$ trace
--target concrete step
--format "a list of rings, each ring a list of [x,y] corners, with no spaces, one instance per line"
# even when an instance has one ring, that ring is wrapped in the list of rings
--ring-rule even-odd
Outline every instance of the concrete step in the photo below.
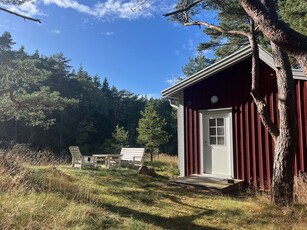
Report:
[[[225,193],[236,190],[239,190],[242,185],[243,187],[243,181],[241,180],[235,179],[229,180],[224,178],[220,178],[207,176],[198,175],[194,175],[192,176],[182,177],[175,179],[169,181],[169,184],[175,185],[179,185],[183,187],[190,188],[192,188],[204,190],[208,190],[214,192]]]

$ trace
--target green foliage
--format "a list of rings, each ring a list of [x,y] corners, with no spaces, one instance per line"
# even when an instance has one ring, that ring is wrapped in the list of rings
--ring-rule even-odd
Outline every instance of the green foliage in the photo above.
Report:
[[[197,56],[193,58],[189,58],[189,62],[182,68],[182,70],[185,75],[186,76],[190,76],[199,71],[212,64],[213,64],[214,60],[209,59],[204,56],[203,52],[198,52]]]
[[[279,6],[281,18],[286,22],[294,29],[304,35],[307,35],[307,1],[301,0],[279,0]]]
[[[250,28],[250,23],[249,18],[241,6],[239,1],[233,0],[229,0],[221,2],[217,2],[214,9],[217,11],[217,15],[218,25],[225,30],[233,30],[238,31],[249,32]],[[198,48],[199,50],[203,50],[203,48],[211,48],[215,51],[215,55],[218,59],[223,58],[244,47],[249,45],[248,39],[244,36],[240,35],[233,35],[219,32],[213,29],[205,28],[203,32],[210,36],[210,41],[206,43],[201,43]],[[258,31],[256,31],[258,42],[262,47],[268,47],[268,41],[264,39],[264,36]]]
[[[172,19],[182,24],[186,22],[193,21],[193,17],[197,18],[198,21],[202,21],[201,13],[203,14],[215,12],[217,21],[215,25],[219,26],[225,30],[249,32],[249,19],[238,0],[215,1],[209,0],[205,0],[193,7],[187,12],[179,13],[172,16]],[[249,44],[247,37],[240,35],[236,35],[224,33],[211,28],[206,28],[202,31],[210,37],[209,41],[200,43],[198,47],[199,51],[210,49],[215,51],[215,57],[218,59],[225,57],[242,48]],[[282,19],[286,21],[290,26],[303,34],[307,34],[307,5],[306,1],[296,0],[279,0],[279,13]],[[183,67],[183,71],[188,77],[191,73],[195,73],[193,69],[194,66],[206,66],[206,64],[210,64],[210,60],[208,61],[197,57],[194,59],[190,57],[188,64]],[[256,31],[257,41],[260,45],[268,50],[270,50],[269,42],[264,37],[260,31]],[[180,0],[177,3],[176,9],[182,9],[193,2],[192,1]],[[292,66],[297,68],[297,63],[292,60]]]
[[[120,127],[119,125],[116,125],[114,132],[112,134],[113,139],[112,144],[112,149],[114,153],[119,153],[121,148],[124,147],[129,147],[129,132],[127,131],[125,131],[124,127]]]
[[[160,152],[175,155],[177,155],[177,110],[173,109],[170,105],[168,100],[164,99],[159,99],[152,100],[154,99],[150,100],[153,101],[155,105],[156,110],[160,116],[164,119],[165,119],[166,124],[163,129],[164,130],[169,134],[169,137],[167,142],[161,146],[160,147]]]
[[[182,19],[184,17],[188,18],[186,22],[193,21],[194,16],[198,21],[202,21],[202,14],[210,14],[214,13],[217,21],[216,25],[221,27],[226,30],[240,30],[245,32],[249,31],[249,21],[248,17],[244,11],[240,4],[238,0],[215,1],[209,0],[205,0],[193,7],[187,12],[179,13],[172,18],[180,23],[185,23]],[[235,36],[220,32],[214,29],[208,28],[207,27],[202,31],[210,37],[210,40],[207,42],[200,43],[198,49],[200,51],[207,49],[211,49],[215,51],[215,56],[219,58],[224,57],[245,46],[248,44],[248,39],[242,36],[236,35]],[[192,3],[194,1],[179,0],[177,4],[177,9],[181,9]]]
[[[148,149],[151,155],[151,159],[152,159],[152,155],[154,152],[158,152],[160,146],[166,143],[167,143],[168,140],[170,136],[164,129],[164,128],[166,124],[165,119],[160,116],[156,110],[154,106],[154,102],[152,101],[148,101],[148,102],[143,112],[142,110],[141,112],[142,117],[139,121],[137,130],[139,134],[138,139],[139,144],[144,144],[146,149]]]
[[[8,54],[5,52],[7,52],[11,51],[12,47],[15,43],[12,38],[10,33],[8,32],[4,32],[0,38],[0,49],[1,55]]]
[[[23,48],[16,52],[11,50],[11,48],[14,43],[8,33],[4,33],[0,39],[0,63],[1,67],[0,72],[0,96],[0,120],[5,121],[13,119],[22,121],[26,124],[32,126],[41,126],[47,128],[54,123],[54,118],[48,116],[55,110],[63,110],[66,106],[75,102],[75,100],[64,98],[60,96],[59,92],[51,91],[49,87],[43,84],[50,75],[49,71],[37,67],[40,60],[31,58],[24,52]]]
[[[249,18],[241,6],[239,1],[235,0],[216,1],[208,0],[204,0],[199,4],[195,5],[186,12],[179,13],[172,16],[172,20],[176,21],[182,24],[192,21],[196,17],[198,21],[207,20],[203,18],[202,14],[210,14],[215,13],[215,19],[217,20],[215,24],[226,30],[233,30],[247,32],[249,31]],[[218,31],[214,29],[205,27],[204,31],[211,39],[207,42],[200,43],[198,49],[200,51],[207,49],[211,49],[215,51],[215,56],[218,58],[222,58],[231,54],[232,53],[249,44],[248,39],[244,36],[233,34],[232,35]],[[298,0],[278,0],[279,12],[281,18],[296,30],[306,35],[307,31],[307,5],[306,1]],[[269,49],[269,42],[264,37],[260,31],[256,31],[257,35],[258,44],[267,49]],[[177,0],[176,10],[185,8],[194,1],[181,0]]]
[[[70,67],[70,60],[61,53],[45,56],[36,51],[32,54],[26,53],[24,47],[13,51],[14,42],[10,34],[6,32],[0,38],[0,91],[12,87],[14,99],[24,102],[20,104],[12,102],[7,93],[1,95],[0,102],[0,145],[7,146],[12,140],[16,142],[29,143],[38,148],[48,148],[61,153],[67,150],[70,145],[78,145],[84,154],[117,152],[119,146],[137,146],[137,130],[138,122],[141,117],[140,111],[144,109],[148,99],[132,93],[126,90],[119,90],[114,86],[110,86],[106,77],[101,83],[98,75],[91,76],[81,65],[77,71]],[[176,122],[167,101],[157,100],[157,108],[167,122],[165,129],[170,133],[176,133]],[[166,145],[162,147],[165,152],[176,152],[176,134]],[[120,140],[120,135],[128,132],[130,136],[124,137],[125,141]],[[114,131],[118,137],[113,138]],[[48,132],[43,128],[49,127]]]

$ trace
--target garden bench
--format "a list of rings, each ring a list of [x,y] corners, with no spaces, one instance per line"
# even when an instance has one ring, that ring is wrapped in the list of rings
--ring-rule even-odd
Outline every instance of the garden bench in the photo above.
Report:
[[[121,148],[120,157],[120,165],[127,165],[138,166],[142,166],[144,162],[144,157],[145,149],[143,148]]]

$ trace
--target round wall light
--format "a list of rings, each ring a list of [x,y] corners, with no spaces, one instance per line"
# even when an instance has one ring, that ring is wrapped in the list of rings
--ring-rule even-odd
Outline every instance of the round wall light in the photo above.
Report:
[[[211,101],[214,105],[215,104],[217,103],[219,99],[218,96],[215,95],[211,97]]]

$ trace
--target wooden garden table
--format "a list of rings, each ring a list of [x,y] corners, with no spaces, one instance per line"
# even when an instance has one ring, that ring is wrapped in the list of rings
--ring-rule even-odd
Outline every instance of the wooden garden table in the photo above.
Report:
[[[121,163],[121,159],[120,161],[121,155],[119,154],[93,154],[93,158],[94,156],[97,163],[98,160],[103,160],[105,163],[106,168],[108,169],[110,168],[111,160],[113,159],[118,161],[119,166],[120,168]]]

